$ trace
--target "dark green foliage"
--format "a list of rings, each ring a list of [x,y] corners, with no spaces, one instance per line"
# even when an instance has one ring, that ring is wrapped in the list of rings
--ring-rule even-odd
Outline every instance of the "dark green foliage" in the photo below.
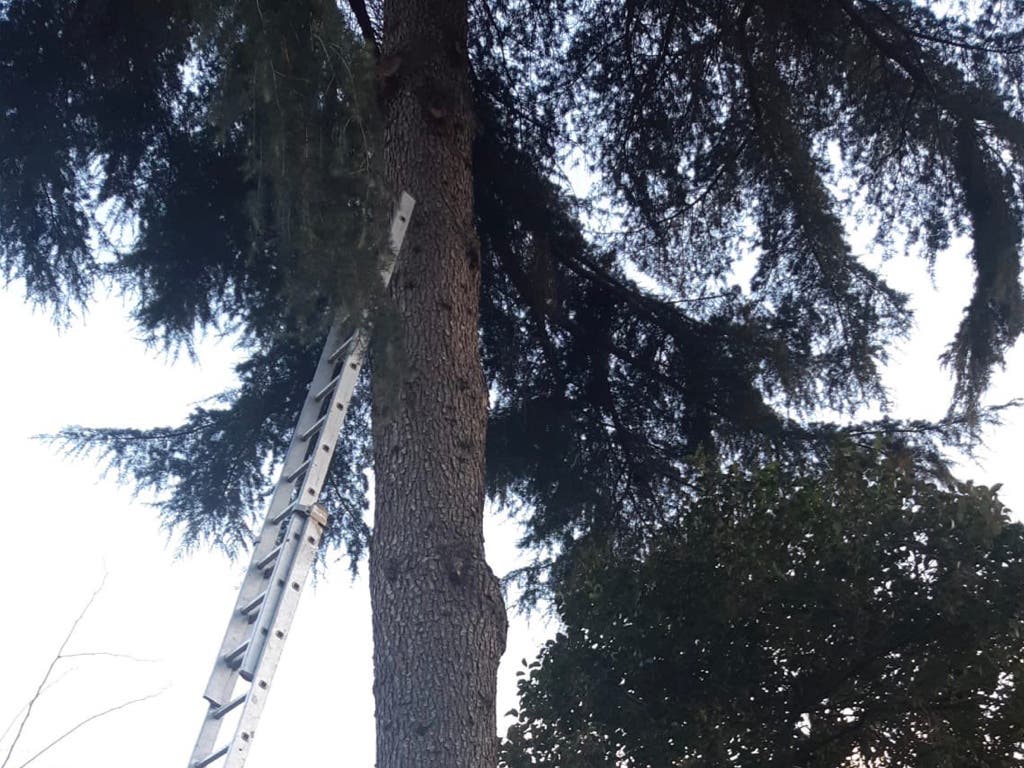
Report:
[[[139,203],[139,234],[132,248],[122,253],[108,269],[115,279],[136,293],[134,320],[149,340],[171,350],[181,344],[191,349],[193,334],[201,329],[218,327],[228,317],[231,324],[243,327],[250,336],[271,337],[281,313],[272,307],[279,282],[274,263],[250,250],[251,224],[238,208],[226,206],[226,201],[248,200],[255,187],[240,167],[241,148],[213,143],[207,130],[192,135],[182,134],[168,138],[165,157],[146,179],[149,194]]]
[[[247,544],[253,515],[273,485],[272,465],[283,456],[307,388],[296,383],[311,380],[319,350],[292,341],[282,341],[238,365],[239,387],[214,399],[213,404],[197,408],[182,427],[153,430],[68,428],[52,438],[69,454],[91,454],[123,481],[132,483],[139,493],[156,495],[165,526],[180,531],[182,547],[189,549],[206,540],[230,553]],[[324,536],[329,546],[343,545],[355,564],[362,554],[369,535],[363,517],[367,505],[365,476],[360,470],[370,465],[368,392],[366,385],[358,387],[332,463],[334,480],[322,497],[332,513]]]
[[[86,4],[45,0],[37,3],[9,3],[0,28],[0,260],[5,276],[22,278],[29,299],[52,306],[60,313],[88,298],[101,269],[90,241],[90,229],[98,202],[113,201],[130,208],[140,202],[142,176],[171,119],[172,104],[181,102],[182,84],[177,65],[188,52],[187,29],[167,17],[170,3],[98,2]]]
[[[225,136],[244,140],[246,169],[256,186],[248,204],[257,229],[252,234],[257,245],[274,252],[291,312],[306,322],[323,313],[323,300],[342,310],[356,313],[381,296],[377,256],[382,250],[391,201],[398,193],[385,189],[379,164],[381,139],[371,57],[333,4],[318,0],[300,3],[284,2],[249,3],[195,2],[192,9],[198,19],[197,49],[191,59],[198,90],[207,90],[209,120]]]
[[[530,510],[528,542],[568,544],[586,530],[630,532],[687,495],[695,452],[709,459],[814,453],[809,414],[824,406],[847,412],[883,399],[877,372],[888,345],[909,327],[907,304],[852,249],[842,223],[850,212],[875,219],[879,244],[893,253],[906,232],[930,259],[959,231],[974,234],[977,290],[947,359],[957,377],[954,425],[975,426],[989,374],[1021,332],[1020,248],[1022,156],[1020,3],[989,3],[970,19],[962,7],[941,18],[910,0],[716,3],[503,0],[473,6],[470,54],[479,125],[474,172],[483,279],[481,340],[494,403],[488,439],[489,491]],[[347,14],[323,0],[242,2],[76,0],[62,3],[15,0],[0,21],[0,261],[4,274],[63,317],[88,299],[97,281],[112,280],[135,300],[134,317],[147,338],[174,350],[209,328],[236,330],[252,359],[242,366],[240,387],[178,428],[137,433],[120,430],[66,431],[67,447],[104,453],[124,478],[159,493],[165,521],[186,536],[235,543],[257,502],[269,462],[284,443],[331,307],[369,308],[383,319],[375,265],[388,198],[375,167],[379,143],[371,46],[360,43]],[[331,474],[355,542],[365,535],[359,494],[367,461],[365,420],[352,423],[359,448]],[[575,201],[556,182],[559,159],[575,148],[598,175],[594,197]],[[750,286],[737,286],[736,267],[754,271]],[[840,180],[857,194],[836,193]]]
[[[815,463],[775,464],[758,471],[702,472],[688,504],[666,515],[657,537],[639,548],[593,535],[579,544],[553,597],[564,627],[529,668],[520,684],[521,708],[504,747],[503,766],[659,766],[675,765],[827,768],[831,766],[1018,766],[1024,741],[1024,528],[1008,518],[993,489],[941,482],[903,451],[885,452],[841,443]]]
[[[977,128],[967,120],[958,125],[955,162],[974,236],[973,256],[977,270],[975,292],[956,337],[943,359],[957,373],[956,401],[973,408],[989,383],[992,368],[1003,362],[1003,351],[1024,331],[1024,303],[1019,290],[1012,288],[1020,282],[1020,251],[1021,235],[1019,194],[1015,196],[1011,181],[999,166],[997,159],[980,150]]]
[[[568,114],[565,141],[582,149],[620,226],[598,240],[618,248],[678,299],[693,297],[709,281],[727,279],[738,252],[751,251],[758,257],[750,297],[758,312],[772,311],[780,339],[818,361],[845,358],[853,379],[820,376],[825,389],[873,391],[879,338],[899,331],[906,321],[903,300],[856,259],[847,242],[840,218],[859,211],[878,222],[877,244],[889,253],[898,252],[888,239],[894,229],[920,239],[924,254],[931,259],[955,232],[975,235],[978,289],[949,355],[959,381],[956,406],[975,412],[989,371],[1020,332],[1020,191],[1024,142],[1021,95],[1024,8],[1018,3],[986,3],[973,21],[962,7],[942,19],[921,4],[897,1],[678,3],[667,0],[564,0],[532,5],[534,25],[510,30],[507,44],[526,60],[538,44],[556,42],[552,56],[544,58],[530,96],[556,112]],[[854,196],[836,197],[828,188],[840,172],[855,181]],[[821,392],[801,392],[812,403]]]
[[[96,281],[108,276],[129,291],[141,291],[136,317],[144,331],[169,344],[188,344],[192,334],[227,320],[249,334],[275,336],[286,313],[292,323],[323,314],[322,301],[362,308],[377,291],[375,255],[383,232],[385,194],[372,161],[375,138],[371,64],[339,17],[314,0],[283,13],[273,3],[203,4],[170,0],[143,4],[85,0],[73,3],[13,3],[0,27],[1,186],[2,266],[7,279],[21,278],[30,299],[51,306],[62,317],[87,300]],[[137,237],[117,237],[119,225],[138,228]],[[89,239],[100,235],[99,253]]]

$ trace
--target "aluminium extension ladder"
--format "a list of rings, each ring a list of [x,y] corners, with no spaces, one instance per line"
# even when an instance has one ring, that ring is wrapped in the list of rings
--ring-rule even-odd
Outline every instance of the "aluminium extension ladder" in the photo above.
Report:
[[[223,759],[223,768],[243,768],[305,581],[316,555],[327,518],[326,510],[317,501],[343,423],[370,338],[367,323],[338,320],[333,324],[296,425],[259,537],[255,540],[252,555],[203,697],[209,703],[188,768],[205,768]],[[390,226],[390,256],[381,270],[385,285],[389,282],[415,202],[411,196],[403,192]],[[232,739],[220,747],[217,739],[226,716],[240,708]]]

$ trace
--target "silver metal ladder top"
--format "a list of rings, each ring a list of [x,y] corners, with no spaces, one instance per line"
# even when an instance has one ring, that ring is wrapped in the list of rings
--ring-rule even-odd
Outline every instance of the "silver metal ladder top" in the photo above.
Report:
[[[354,388],[368,346],[370,331],[365,318],[342,319],[333,323],[300,414],[248,566],[204,695],[209,704],[188,768],[205,768],[223,759],[223,768],[243,768],[308,574],[316,555],[327,519],[327,511],[317,502],[348,409]],[[381,273],[385,286],[390,281],[415,201],[402,192],[390,228],[390,254],[386,254]],[[220,747],[217,738],[230,712],[237,716],[233,737]]]

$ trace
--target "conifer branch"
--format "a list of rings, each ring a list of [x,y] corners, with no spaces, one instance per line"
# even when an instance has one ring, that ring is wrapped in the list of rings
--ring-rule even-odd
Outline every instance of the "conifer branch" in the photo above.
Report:
[[[940,35],[914,29],[903,22],[890,11],[878,3],[867,0],[868,4],[877,12],[884,17],[906,37],[912,37],[942,45],[950,46],[978,52],[1005,55],[1019,54],[1024,51],[1024,47],[1019,46],[1003,47],[996,47]]]
[[[921,55],[925,54],[920,46],[904,33],[903,37],[907,44],[906,49],[888,39],[861,13],[852,0],[836,0],[848,17],[884,57],[896,64],[915,82],[926,87],[938,105],[955,115],[989,124],[1005,139],[1020,144],[1024,144],[1024,122],[1009,114],[1001,104],[984,102],[975,88],[961,80],[953,80],[958,90],[938,86],[931,76],[923,61],[915,61],[905,50],[910,49]],[[897,32],[904,32],[903,26],[897,26]],[[893,25],[898,23],[886,16]]]
[[[355,17],[362,35],[364,39],[373,49],[375,57],[379,59],[381,52],[380,46],[364,0],[349,0],[349,6]]]
[[[884,37],[877,28],[870,23],[851,0],[837,0],[838,4],[855,26],[859,28],[880,53],[897,65],[914,80],[928,86],[934,92],[935,86],[927,72],[919,63],[910,58],[904,50],[895,45]]]

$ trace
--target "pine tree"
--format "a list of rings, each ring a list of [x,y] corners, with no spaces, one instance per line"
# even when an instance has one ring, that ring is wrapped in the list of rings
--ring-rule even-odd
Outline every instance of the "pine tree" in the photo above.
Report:
[[[141,489],[160,491],[163,520],[191,545],[208,540],[230,549],[242,544],[265,484],[265,461],[280,456],[331,309],[370,312],[377,322],[372,382],[364,382],[333,471],[331,540],[358,556],[369,543],[375,626],[380,765],[493,765],[492,691],[505,628],[501,594],[483,559],[481,517],[485,492],[524,512],[528,543],[568,553],[582,533],[643,530],[687,497],[694,457],[759,459],[779,451],[812,455],[820,444],[807,417],[823,405],[846,411],[884,398],[877,373],[886,349],[911,323],[905,299],[850,249],[843,220],[859,212],[878,223],[877,251],[892,254],[908,248],[934,260],[955,233],[974,236],[975,293],[946,358],[958,381],[948,429],[978,424],[988,377],[1021,332],[1022,6],[1014,1],[956,5],[943,15],[907,0],[711,3],[504,0],[470,7],[458,0],[389,0],[382,5],[182,0],[8,0],[0,9],[0,266],[63,323],[107,284],[131,296],[137,326],[155,346],[188,351],[195,334],[215,328],[235,331],[245,352],[237,388],[176,427],[155,430],[70,428],[62,435],[69,450],[97,452]],[[382,295],[374,270],[390,199],[403,188],[419,201],[392,292]],[[587,161],[598,182],[590,199],[574,200],[557,180],[560,159],[570,148]],[[362,519],[371,454],[378,510],[372,537]],[[750,286],[738,286],[731,272],[741,258],[757,262]]]

